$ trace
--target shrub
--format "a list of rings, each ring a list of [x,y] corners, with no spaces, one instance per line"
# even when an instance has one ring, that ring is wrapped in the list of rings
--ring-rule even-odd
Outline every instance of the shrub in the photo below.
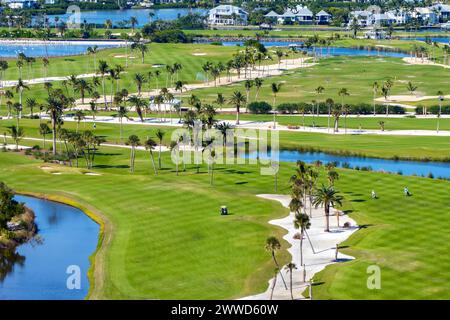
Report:
[[[295,103],[284,103],[277,106],[277,110],[282,113],[288,113],[292,114],[297,111],[298,111],[299,107],[299,105]]]
[[[248,110],[253,114],[265,114],[270,113],[268,112],[272,110],[272,106],[268,103],[263,101],[257,102],[256,101],[251,103],[248,106]]]

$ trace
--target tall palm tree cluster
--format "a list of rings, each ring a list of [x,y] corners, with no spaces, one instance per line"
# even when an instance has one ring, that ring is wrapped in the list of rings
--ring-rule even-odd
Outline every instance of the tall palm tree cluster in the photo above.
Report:
[[[311,165],[309,165],[302,161],[298,161],[296,165],[296,170],[294,175],[290,178],[291,188],[291,200],[289,204],[289,208],[294,214],[294,218],[293,222],[295,229],[299,229],[299,233],[295,234],[295,239],[299,239],[299,258],[298,265],[303,268],[303,282],[306,282],[306,271],[303,256],[303,242],[306,236],[308,240],[313,252],[316,253],[307,230],[311,227],[312,207],[317,207],[322,206],[324,210],[326,222],[326,232],[330,232],[330,226],[329,219],[331,208],[342,205],[343,198],[334,187],[334,182],[340,178],[333,163],[329,163],[324,166],[319,160]],[[265,249],[270,252],[275,265],[275,276],[272,283],[270,299],[272,299],[278,275],[280,275],[286,290],[288,289],[276,257],[276,251],[281,250],[281,242],[275,237],[272,236],[266,239]],[[297,264],[293,262],[289,262],[284,268],[290,275],[290,292],[292,300],[293,298],[293,290],[292,286],[293,282],[292,275],[294,269],[297,269]],[[322,183],[318,187],[319,176],[322,166],[325,170],[327,184]],[[336,212],[337,225],[339,228],[339,212]]]

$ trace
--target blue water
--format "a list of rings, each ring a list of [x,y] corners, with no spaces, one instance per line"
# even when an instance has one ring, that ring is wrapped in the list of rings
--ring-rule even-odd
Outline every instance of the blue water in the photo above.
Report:
[[[88,269],[90,265],[89,257],[95,250],[97,245],[100,226],[88,217],[80,210],[66,205],[25,196],[15,196],[17,200],[24,203],[36,213],[36,220],[39,230],[38,234],[43,240],[42,244],[27,243],[17,247],[15,257],[10,259],[11,270],[7,271],[1,268],[5,264],[0,264],[0,299],[17,299],[24,300],[35,299],[39,300],[44,299],[56,300],[65,299],[82,299],[87,295],[89,288],[89,282],[87,276]],[[78,265],[81,270],[81,289],[68,290],[66,283],[68,276],[66,270],[69,265]],[[2,282],[2,271],[5,277]]]
[[[371,50],[351,48],[335,47],[317,47],[308,49],[304,48],[299,48],[299,50],[304,50],[310,52],[314,51],[320,56],[380,56],[397,57],[401,58],[409,56],[408,54],[397,52]],[[286,47],[292,45],[300,45],[302,42],[294,42],[272,41],[261,41],[262,44],[267,47]],[[245,44],[241,41],[228,41],[221,43],[225,46],[231,46],[241,45]]]
[[[450,37],[429,37],[429,39],[433,42],[443,43],[448,44],[450,43]],[[426,39],[426,37],[413,37],[411,38],[402,38],[402,40],[412,40],[425,41]]]
[[[81,41],[78,43],[69,43],[62,41],[63,42],[55,44],[54,41],[46,45],[39,43],[1,43],[0,48],[0,57],[5,58],[12,58],[17,57],[18,53],[23,53],[27,56],[34,57],[45,57],[46,55],[48,52],[48,56],[63,56],[85,54],[88,47],[95,45],[95,43],[91,43],[86,41]],[[118,44],[97,44],[98,48],[102,49],[118,47]],[[46,46],[47,48],[47,53],[46,52]]]
[[[155,13],[155,15],[152,19],[152,21],[159,20],[168,20],[166,21],[174,20],[182,16],[186,15],[191,11],[187,8],[175,8],[171,9],[137,9],[115,10],[110,10],[88,11],[81,12],[80,22],[86,21],[87,23],[94,24],[103,25],[107,19],[110,19],[115,27],[120,27],[119,23],[125,20],[129,21],[131,17],[136,17],[138,21],[138,26],[142,26],[150,22],[149,12]],[[66,21],[71,14],[66,14],[60,15],[48,15],[50,23],[53,24],[55,17],[59,17],[61,21]],[[191,10],[193,13],[206,14],[207,9],[196,8]]]
[[[331,162],[338,162],[338,166],[341,167],[344,163],[348,163],[353,168],[357,166],[360,167],[370,167],[375,171],[382,171],[394,173],[402,172],[403,175],[411,175],[426,176],[431,172],[436,178],[441,177],[450,179],[450,163],[438,162],[422,162],[418,161],[394,160],[383,159],[333,155],[320,152],[305,152],[286,150],[280,150],[279,155],[280,161],[289,162],[295,162],[299,160],[309,163],[319,160],[324,163]],[[255,157],[254,153],[251,157]]]

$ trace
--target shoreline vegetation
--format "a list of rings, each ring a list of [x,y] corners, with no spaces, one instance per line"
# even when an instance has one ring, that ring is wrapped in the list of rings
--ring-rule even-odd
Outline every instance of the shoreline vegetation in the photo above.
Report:
[[[38,229],[35,220],[35,216],[34,212],[23,204],[13,199],[15,192],[2,182],[0,182],[0,250],[13,250],[18,246],[33,239],[37,233]]]

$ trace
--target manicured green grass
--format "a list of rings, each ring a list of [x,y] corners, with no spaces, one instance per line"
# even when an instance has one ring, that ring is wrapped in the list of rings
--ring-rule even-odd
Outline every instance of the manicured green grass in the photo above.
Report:
[[[280,132],[280,146],[291,149],[313,149],[336,153],[348,153],[376,157],[387,158],[421,159],[425,160],[429,159],[449,161],[450,157],[450,140],[446,137],[420,136],[391,136],[369,135],[346,135],[308,134],[300,134],[293,132]]]
[[[264,79],[263,85],[258,96],[258,100],[268,102],[272,104],[273,98],[270,86],[272,82],[284,83],[277,97],[276,104],[288,102],[299,102],[324,101],[328,98],[332,98],[336,102],[341,103],[341,97],[337,94],[341,88],[347,88],[350,95],[345,98],[344,102],[353,104],[360,103],[373,104],[373,91],[372,86],[375,81],[382,85],[384,81],[390,79],[395,83],[389,95],[411,95],[406,86],[409,81],[418,87],[415,94],[434,95],[440,90],[447,94],[446,89],[450,83],[448,75],[449,71],[441,67],[412,65],[403,62],[400,58],[380,57],[342,57],[322,58],[318,64],[312,67],[287,71],[283,75]],[[246,92],[242,82],[216,88],[200,89],[191,92],[208,101],[213,101],[216,97],[218,91],[229,97],[235,91]],[[314,90],[319,86],[325,87],[323,93],[319,95]],[[256,88],[251,89],[250,101],[254,101]],[[380,97],[382,93],[378,93],[375,97]],[[439,104],[436,99],[435,104]]]
[[[344,207],[359,224],[365,227],[354,234],[348,240],[341,244],[344,248],[342,252],[355,257],[353,261],[331,265],[315,277],[314,297],[318,299],[449,299],[450,274],[446,271],[450,266],[450,260],[447,253],[449,249],[450,235],[445,229],[450,211],[449,204],[450,182],[408,177],[353,172],[352,174],[342,173],[337,188],[345,194],[346,199]],[[379,266],[381,273],[381,290],[369,290],[366,285],[369,275],[366,268],[374,265]],[[405,197],[401,191],[406,185],[412,193],[412,197]],[[372,189],[376,191],[379,199],[373,201],[369,195]]]
[[[448,137],[418,136],[391,136],[369,135],[337,135],[301,132],[294,132],[280,131],[279,135],[281,148],[295,149],[313,149],[336,153],[341,152],[375,157],[427,159],[442,160],[446,160],[450,159],[450,142]],[[79,130],[93,130],[95,134],[104,137],[108,143],[120,143],[120,126],[117,124],[97,123],[96,129],[92,129],[92,123],[86,123],[80,122]],[[144,137],[154,137],[158,126],[148,126],[128,124],[123,124],[123,138],[126,139],[129,135],[134,134]],[[22,119],[20,125],[24,128],[26,137],[43,138],[39,134],[38,128],[39,124],[39,120]],[[8,128],[15,124],[15,120],[0,120],[0,136],[4,133],[8,134]],[[166,132],[165,138],[163,143],[169,146],[171,132],[176,128],[160,126],[161,129]],[[76,130],[76,122],[65,122],[63,127],[72,130]],[[46,139],[51,140],[50,135]]]
[[[273,269],[270,255],[264,249],[265,238],[271,235],[282,236],[283,231],[267,224],[268,220],[283,216],[288,212],[275,203],[259,199],[254,195],[274,190],[272,177],[261,178],[257,167],[235,166],[217,166],[215,187],[209,186],[209,176],[204,166],[199,175],[189,166],[187,172],[183,172],[177,177],[167,155],[163,159],[164,168],[157,177],[153,175],[148,153],[138,152],[135,174],[130,174],[128,168],[128,150],[102,148],[96,160],[95,170],[102,176],[88,176],[81,174],[79,170],[68,170],[64,167],[54,169],[63,173],[58,177],[40,169],[41,161],[33,161],[15,153],[0,153],[0,180],[19,190],[66,196],[103,213],[113,225],[112,241],[105,258],[104,285],[96,298],[133,299],[213,299],[234,298],[265,290]],[[221,205],[227,205],[232,215],[222,218],[219,211]],[[280,260],[287,263],[287,252],[280,254]],[[235,196],[235,189],[239,188],[239,200]],[[288,171],[283,179],[287,181]]]
[[[259,175],[258,167],[247,165],[217,165],[214,188],[209,185],[209,177],[204,166],[198,175],[192,167],[176,176],[167,156],[163,158],[164,170],[157,176],[153,175],[148,153],[138,152],[136,173],[128,173],[128,150],[101,148],[94,170],[102,176],[85,176],[79,170],[56,166],[52,171],[60,171],[62,175],[53,175],[39,168],[43,163],[15,153],[0,153],[0,180],[18,190],[66,196],[103,214],[112,225],[112,240],[106,249],[102,286],[96,289],[93,298],[133,299],[212,299],[235,298],[265,290],[273,268],[270,256],[264,250],[264,241],[269,234],[281,237],[284,232],[267,224],[268,220],[286,215],[287,211],[277,203],[258,199],[255,195],[261,193],[273,193],[273,178]],[[344,243],[343,252],[356,256],[357,260],[329,267],[315,278],[317,284],[314,288],[315,299],[366,298],[447,298],[450,279],[442,270],[447,270],[450,262],[447,256],[449,237],[443,228],[448,205],[450,182],[377,173],[339,170],[340,178],[336,187],[345,195],[344,209],[364,227]],[[368,291],[366,287],[366,266],[378,264],[382,271],[382,291]],[[288,180],[294,169],[294,163],[281,163],[278,193],[290,193]],[[218,210],[221,205],[227,205],[231,213],[228,217],[220,216]],[[406,198],[402,194],[404,186],[408,186],[414,196]],[[371,201],[369,192],[375,189],[381,199]],[[289,260],[284,249],[280,259],[283,264]]]

